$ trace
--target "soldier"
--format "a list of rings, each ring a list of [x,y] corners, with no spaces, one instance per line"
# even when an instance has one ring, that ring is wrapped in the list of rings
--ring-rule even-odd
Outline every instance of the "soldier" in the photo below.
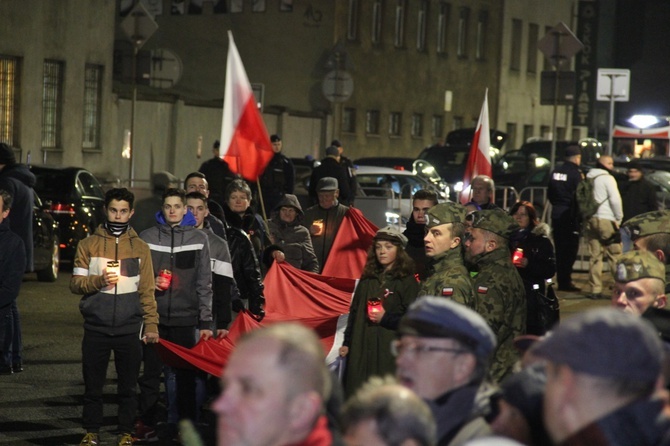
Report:
[[[665,210],[661,211],[654,211],[638,215],[626,221],[623,225],[623,229],[629,234],[635,250],[640,250],[647,251],[655,255],[662,263],[666,265],[665,278],[665,294],[670,293],[670,268],[667,266],[670,262],[670,210]]]
[[[473,279],[476,298],[476,311],[482,315],[497,336],[497,347],[494,353],[491,369],[491,378],[496,381],[500,381],[511,372],[518,355],[513,343],[514,338],[525,333],[526,315],[525,290],[522,279],[514,266],[509,252],[508,241],[510,234],[519,227],[512,217],[499,210],[483,210],[472,213],[472,228],[465,245],[465,260],[471,272],[475,274]]]
[[[465,207],[457,203],[450,202],[438,204],[429,209],[425,217],[426,221],[426,234],[424,239],[426,255],[429,259],[428,278],[422,283],[419,296],[429,295],[446,297],[475,310],[476,303],[474,291],[470,276],[463,262],[462,251],[462,242],[464,238],[466,211]]]
[[[611,298],[613,306],[636,315],[642,315],[648,308],[665,308],[667,300],[665,292],[665,266],[652,254],[646,251],[632,251],[622,255],[617,261],[614,275],[615,283]]]

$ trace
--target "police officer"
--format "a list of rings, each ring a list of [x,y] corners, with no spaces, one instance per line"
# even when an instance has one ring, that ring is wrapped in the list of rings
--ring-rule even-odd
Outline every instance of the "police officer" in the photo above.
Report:
[[[428,278],[422,283],[419,296],[440,296],[448,298],[474,309],[476,304],[473,286],[468,271],[463,262],[462,249],[465,232],[465,226],[466,208],[458,203],[449,202],[438,204],[430,208],[425,217],[426,221],[426,234],[424,240],[426,255],[429,259]]]
[[[508,246],[508,240],[511,233],[519,228],[511,216],[499,210],[482,210],[472,213],[472,228],[465,245],[465,261],[474,276],[473,281],[477,304],[475,309],[487,322],[497,337],[497,347],[494,353],[491,369],[491,378],[496,381],[500,381],[511,372],[518,355],[513,343],[514,338],[525,333],[526,315],[525,289],[521,278],[512,261]]]
[[[650,252],[655,256],[666,266],[665,277],[666,284],[665,289],[666,294],[670,293],[670,268],[667,267],[670,262],[670,210],[663,210],[661,211],[654,211],[638,215],[625,222],[622,226],[623,230],[627,232],[633,244],[635,250],[642,250]]]
[[[578,211],[575,195],[578,184],[582,181],[583,177],[579,167],[581,163],[581,148],[575,144],[565,148],[565,163],[555,168],[551,175],[548,187],[548,198],[552,205],[552,226],[556,250],[558,290],[577,292],[581,290],[574,285],[571,278],[574,262],[576,261],[579,245],[579,236],[581,221]]]
[[[291,160],[282,153],[283,142],[278,134],[272,134],[270,140],[275,154],[266,167],[260,178],[261,190],[263,197],[265,209],[268,214],[274,210],[285,194],[293,194],[295,183],[295,169]]]

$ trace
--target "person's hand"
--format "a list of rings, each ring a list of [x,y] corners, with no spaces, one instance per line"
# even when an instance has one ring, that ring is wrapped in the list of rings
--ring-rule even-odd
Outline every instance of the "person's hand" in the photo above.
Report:
[[[282,251],[276,250],[277,251],[273,251],[272,256],[273,258],[276,262],[281,263],[285,261],[285,255]]]
[[[249,315],[251,315],[257,322],[261,322],[265,316],[265,310],[261,309],[256,313],[249,311]]]
[[[346,346],[341,346],[339,350],[339,355],[343,357],[347,356],[348,354],[349,348]]]
[[[216,335],[217,339],[221,339],[225,337],[229,334],[229,330],[225,329],[217,329],[216,331]]]
[[[516,267],[525,268],[528,266],[529,261],[526,257],[520,259],[516,262],[514,262],[514,264]]]
[[[321,234],[322,228],[321,226],[316,225],[312,224],[309,230],[311,235],[315,235],[316,236]]]
[[[160,291],[164,291],[168,289],[170,284],[170,281],[164,277],[160,276],[156,276],[155,281],[156,289]]]
[[[370,320],[374,323],[380,323],[380,322],[383,317],[385,313],[385,309],[381,306],[380,306],[378,311],[371,313],[368,314]]]
[[[109,271],[105,270],[102,275],[105,286],[115,285],[118,281],[119,279],[116,273],[112,271]]]
[[[232,311],[233,311],[237,313],[242,312],[245,308],[244,304],[241,299],[234,299],[232,302]]]
[[[145,334],[142,339],[145,344],[151,344],[158,343],[159,341],[159,333],[145,333]]]
[[[203,340],[207,340],[212,337],[213,333],[212,330],[202,329],[200,331],[200,339]]]

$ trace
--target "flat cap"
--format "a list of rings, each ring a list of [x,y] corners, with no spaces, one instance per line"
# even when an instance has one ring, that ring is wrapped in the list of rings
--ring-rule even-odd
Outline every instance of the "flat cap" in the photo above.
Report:
[[[569,146],[565,148],[565,156],[566,158],[582,154],[581,148],[577,145],[569,145]]]
[[[664,352],[661,341],[656,331],[650,323],[642,318],[614,308],[599,308],[581,313],[564,321],[547,337],[533,346],[530,350],[533,354],[558,364],[564,364],[577,372],[599,377],[652,383],[656,381],[661,371],[661,364]]]
[[[331,177],[324,177],[318,180],[316,188],[317,192],[320,191],[334,191],[338,189],[338,179]]]
[[[623,226],[633,240],[655,234],[660,233],[670,233],[670,210],[661,210],[657,211],[653,211],[638,215],[624,222]]]
[[[508,239],[513,232],[519,229],[519,226],[513,218],[505,212],[498,209],[486,210],[475,211],[470,214],[472,219],[472,228],[483,229],[501,236]]]
[[[332,146],[327,147],[325,151],[326,155],[329,156],[335,156],[339,155],[339,150],[336,146]]]
[[[616,268],[614,276],[615,281],[622,283],[626,283],[645,278],[653,278],[661,280],[665,283],[665,265],[653,254],[647,251],[636,250],[627,252],[620,256],[616,262]]]
[[[442,297],[430,296],[424,296],[415,301],[401,320],[398,331],[400,335],[410,335],[422,337],[445,338],[452,338],[469,346],[478,358],[487,358],[496,346],[496,338],[493,332],[486,322],[479,314],[463,305]]]
[[[453,202],[448,202],[446,203],[440,203],[430,208],[426,214],[426,227],[431,228],[440,225],[457,222],[464,223],[466,218],[467,210],[463,205]]]
[[[385,240],[400,244],[404,248],[407,246],[408,240],[407,238],[400,230],[393,226],[389,225],[385,227],[378,230],[373,239],[376,240]]]

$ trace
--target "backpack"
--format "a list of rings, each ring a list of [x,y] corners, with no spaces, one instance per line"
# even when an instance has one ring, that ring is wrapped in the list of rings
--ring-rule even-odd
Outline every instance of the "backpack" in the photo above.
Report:
[[[594,193],[594,180],[599,177],[607,174],[601,174],[591,178],[586,178],[578,184],[575,194],[576,194],[576,202],[578,206],[579,213],[584,221],[589,220],[598,210],[604,201],[599,203],[595,200]]]

